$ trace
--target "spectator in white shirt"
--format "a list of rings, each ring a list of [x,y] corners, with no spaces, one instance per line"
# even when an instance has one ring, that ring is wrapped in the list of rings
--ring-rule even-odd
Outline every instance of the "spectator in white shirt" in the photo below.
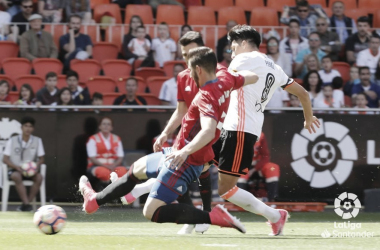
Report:
[[[327,84],[322,87],[322,98],[317,98],[314,103],[314,107],[317,108],[340,108],[344,106],[344,102],[341,101],[343,100],[336,100],[332,97],[334,97],[333,92],[333,87],[331,84]]]
[[[372,36],[369,43],[369,48],[361,51],[362,52],[359,52],[356,60],[356,64],[358,67],[362,67],[366,66],[370,68],[371,78],[371,80],[374,80],[377,66],[378,62],[380,58],[379,48],[380,44],[380,36],[375,32],[373,32]]]
[[[151,49],[151,44],[149,40],[145,38],[146,36],[146,30],[144,26],[139,26],[138,28],[137,26],[136,38],[134,38],[129,42],[128,47],[131,52],[136,55],[137,55],[139,60],[144,60],[148,55],[148,53]],[[131,65],[134,62],[135,58],[132,58],[128,60]]]
[[[353,108],[356,108],[371,109],[367,106],[368,102],[367,97],[365,93],[361,92],[363,93],[358,93],[355,98],[356,106]],[[371,111],[350,111],[349,114],[375,114],[375,112]]]
[[[323,82],[323,84],[331,84],[334,78],[337,77],[341,77],[341,75],[337,70],[333,69],[332,70],[333,65],[332,60],[330,56],[324,56],[321,61],[322,68],[323,69],[318,71],[318,72]]]
[[[185,69],[183,65],[184,64],[175,64],[173,70],[173,78],[171,78],[163,83],[163,84],[160,91],[159,98],[161,101],[161,105],[177,106],[177,77],[179,73]]]
[[[0,41],[8,40],[11,41],[17,42],[17,34],[14,32],[11,33],[10,30],[11,16],[8,12],[2,11],[0,11]],[[13,29],[17,27],[16,25]],[[18,34],[18,31],[17,32]]]
[[[311,101],[313,106],[316,99],[320,98],[322,94],[321,93],[321,88],[323,83],[318,72],[319,71],[314,70],[310,70],[303,79],[303,85],[306,91],[308,91],[310,98]]]
[[[154,57],[154,60],[158,62],[161,68],[162,67],[166,61],[170,61],[175,59],[176,52],[177,50],[175,41],[171,38],[170,39],[169,29],[168,25],[164,22],[162,22],[158,27],[158,32],[159,36],[158,37],[153,39],[152,44],[152,49]]]

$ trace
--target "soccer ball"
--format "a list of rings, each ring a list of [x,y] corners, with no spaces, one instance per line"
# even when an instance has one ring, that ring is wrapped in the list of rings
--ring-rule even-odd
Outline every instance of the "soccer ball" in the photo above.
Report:
[[[35,175],[37,171],[37,164],[35,162],[29,161],[31,162],[26,162],[22,164],[23,175],[26,177],[31,177]]]
[[[44,233],[49,235],[58,233],[61,229],[65,226],[67,217],[65,212],[61,207],[54,205],[46,205],[41,207],[35,212],[33,220],[34,224]]]

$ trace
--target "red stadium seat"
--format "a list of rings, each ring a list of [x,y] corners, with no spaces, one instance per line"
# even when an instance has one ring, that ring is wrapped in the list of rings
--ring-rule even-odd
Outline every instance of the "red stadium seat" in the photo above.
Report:
[[[104,4],[109,4],[110,2],[110,0],[91,0],[90,2],[90,6],[92,10],[95,6],[95,5]]]
[[[124,35],[128,34],[129,30],[130,29],[126,26],[109,26],[106,30],[106,32],[105,41],[108,42],[112,43],[118,46],[119,50],[120,51],[121,51]]]
[[[20,99],[19,96],[19,92],[15,91],[10,91],[8,94],[8,95],[10,98],[10,100],[11,104],[12,104],[19,100]]]
[[[13,57],[15,58],[18,56],[19,48],[18,44],[13,42],[5,41],[0,41],[0,64],[4,59]]]
[[[187,70],[187,65],[185,61],[168,61],[164,63],[163,70],[164,70],[167,77],[172,77],[173,75],[173,69],[176,64],[182,64],[185,70],[186,68]]]
[[[245,24],[247,23],[244,10],[242,7],[236,7],[232,6],[230,7],[224,7],[219,9],[218,12],[218,25],[226,25],[228,21],[233,20],[237,22],[239,24]]]
[[[373,9],[375,8],[376,10],[379,6],[379,1],[377,0],[358,0],[358,9],[366,8]]]
[[[120,8],[118,4],[99,4],[94,7],[93,13],[93,17],[96,22],[96,23],[100,23],[102,16],[107,15],[112,16],[117,24],[121,24],[122,22],[121,16],[121,12]]]
[[[259,49],[260,52],[266,54],[267,52],[267,44],[263,43],[261,43]]]
[[[345,10],[345,15],[348,17],[352,18],[356,22],[359,17],[363,16],[367,16],[373,11],[367,8],[363,8],[361,9],[351,9]]]
[[[200,6],[190,6],[188,10],[188,22],[186,22],[190,25],[216,25],[216,21],[215,16],[214,9],[210,7]]]
[[[161,105],[161,101],[156,96],[152,94],[139,94],[137,95],[143,97],[146,101],[148,106],[149,105]]]
[[[44,24],[44,30],[52,34],[54,42],[59,50],[60,50],[59,40],[61,36],[67,33],[68,31],[67,25],[61,24]]]
[[[126,80],[131,77],[137,79],[138,83],[138,88],[137,93],[143,93],[147,92],[145,91],[147,86],[143,78],[139,77],[127,76],[122,76],[121,78],[120,76],[116,82],[118,90],[118,92],[125,94],[126,92],[125,85],[126,87]]]
[[[67,75],[58,75],[58,79],[57,86],[58,89],[63,89],[61,88],[67,87],[66,76]]]
[[[136,15],[140,16],[144,24],[152,24],[154,23],[153,18],[153,13],[152,9],[150,5],[140,5],[128,4],[125,11],[125,16],[124,23],[129,25],[131,17],[134,15]]]
[[[343,0],[346,11],[348,9],[353,9],[357,8],[357,0]],[[338,1],[342,2],[342,0],[329,0],[329,7],[332,8],[333,4]]]
[[[159,94],[162,86],[164,82],[171,78],[169,77],[149,77],[147,80],[147,84],[151,94],[152,94],[157,97],[159,97]]]
[[[32,61],[33,68],[35,72],[35,74],[40,76],[45,79],[45,75],[49,72],[54,72],[59,75],[60,74],[62,73],[63,65],[58,59],[48,58],[37,58]]]
[[[119,50],[118,46],[112,43],[104,42],[97,42],[99,43],[95,43],[93,47],[93,59],[97,60],[100,64],[101,63],[105,60],[113,59],[117,59],[118,54]]]
[[[373,20],[373,27],[379,28],[380,26],[380,9],[379,9],[374,13]]]
[[[321,5],[322,8],[327,8],[326,0],[308,0],[308,2],[311,6],[313,4],[317,4]]]
[[[184,25],[185,23],[184,13],[183,8],[177,5],[163,5],[163,4],[158,6],[157,11],[156,24],[160,24],[161,22],[165,22],[170,25]]]
[[[161,69],[157,68],[154,68],[142,67],[135,70],[135,76],[137,76],[141,77],[146,81],[148,77],[155,76],[166,76],[165,71]]]
[[[278,16],[276,10],[271,8],[267,8],[263,7],[265,8],[256,8],[252,10],[250,25],[255,27],[256,28],[255,26],[278,26],[279,24]],[[263,33],[269,32],[270,28],[265,28],[267,29],[263,29]]]
[[[123,60],[104,60],[102,63],[102,68],[105,75],[106,76],[114,78],[116,80],[119,78],[117,77],[123,76],[130,75],[131,71],[132,71],[132,67],[127,61]]]
[[[233,1],[234,0],[205,0],[204,4],[205,6],[210,7],[214,9],[214,11],[218,11],[220,8],[234,6]]]
[[[342,78],[344,82],[344,83],[348,81],[349,81],[350,77],[349,73],[350,71],[350,65],[348,63],[342,62],[333,62],[333,69],[336,69],[340,73]]]
[[[21,75],[26,75],[31,74],[32,65],[28,59],[22,58],[7,58],[2,61],[2,67],[4,71],[5,74],[14,80],[15,80]]]
[[[0,75],[0,80],[4,80],[8,82],[10,84],[11,88],[14,86],[14,81],[9,77],[5,75]]]
[[[96,76],[100,74],[101,67],[100,63],[96,60],[92,59],[88,59],[83,61],[75,59],[70,62],[70,68],[75,71],[79,74],[79,81],[83,83],[87,82],[87,80],[91,77]]]
[[[264,1],[262,0],[235,0],[235,6],[240,7],[242,7],[245,11],[249,11],[249,12],[254,8],[260,7],[264,7]]]
[[[18,90],[20,90],[21,86],[26,83],[30,84],[32,88],[35,93],[39,90],[44,86],[44,79],[39,76],[33,75],[22,75],[18,77],[14,82],[17,89]]]
[[[275,9],[278,12],[282,12],[284,6],[295,6],[295,0],[280,0],[282,1],[274,0],[267,0],[267,7]]]
[[[80,29],[80,32],[89,36],[90,37],[92,42],[94,43],[101,40],[99,26],[97,25],[82,25]]]
[[[113,78],[104,76],[94,76],[96,77],[91,77],[86,83],[86,85],[89,91],[90,95],[91,96],[92,96],[94,92],[104,93],[105,92],[115,92],[116,86],[116,84]]]
[[[113,105],[114,102],[116,98],[117,98],[123,94],[120,93],[111,92],[109,93],[102,93],[103,95],[103,105]]]
[[[323,8],[324,11],[328,17],[331,17],[333,12],[332,13],[332,9],[330,8]]]

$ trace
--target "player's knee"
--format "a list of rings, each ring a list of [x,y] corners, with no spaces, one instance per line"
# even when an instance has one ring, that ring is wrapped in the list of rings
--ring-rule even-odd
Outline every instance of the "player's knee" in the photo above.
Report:
[[[278,179],[280,175],[280,168],[277,164],[269,162],[270,163],[265,164],[262,169],[261,172],[264,178],[267,179],[273,179],[277,178]]]
[[[133,174],[136,178],[141,179],[146,179],[146,163],[147,157],[145,156],[141,158],[140,159],[133,163]]]
[[[222,196],[227,193],[230,189],[234,187],[235,185],[232,186],[228,184],[226,185],[222,185],[224,184],[218,186],[218,192],[219,196]]]
[[[22,182],[22,177],[21,173],[17,172],[13,172],[10,177],[10,179],[16,183],[17,184],[21,182]]]
[[[34,183],[35,183],[39,185],[41,185],[43,178],[41,174],[39,173],[37,173],[33,178]]]
[[[94,168],[93,172],[92,174],[98,179],[102,181],[108,181],[110,178],[110,172],[111,174],[110,170],[105,167],[101,166]]]
[[[148,206],[144,206],[143,213],[144,217],[149,220],[151,220],[155,211],[155,208],[153,212],[152,209]]]

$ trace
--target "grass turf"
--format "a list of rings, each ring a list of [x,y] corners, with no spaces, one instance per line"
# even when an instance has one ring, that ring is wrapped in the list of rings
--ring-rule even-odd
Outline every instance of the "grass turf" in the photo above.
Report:
[[[205,234],[177,235],[176,233],[182,225],[168,224],[158,224],[152,223],[143,218],[141,210],[135,209],[110,208],[102,208],[96,214],[86,215],[78,209],[67,208],[68,221],[66,226],[58,235],[45,236],[32,223],[33,213],[24,213],[14,212],[0,213],[0,249],[118,249],[232,249],[346,249],[379,249],[380,239],[380,230],[378,222],[380,218],[380,214],[374,214],[361,212],[351,223],[361,223],[361,228],[355,230],[334,228],[334,220],[338,223],[343,222],[334,212],[314,213],[292,213],[291,218],[285,229],[285,236],[277,237],[269,237],[270,228],[265,224],[264,218],[248,213],[233,213],[245,223],[247,234],[242,234],[233,229],[228,229],[212,226]],[[365,231],[374,233],[374,238],[323,238],[320,234],[326,230],[331,233],[335,230],[341,232],[361,232]]]

